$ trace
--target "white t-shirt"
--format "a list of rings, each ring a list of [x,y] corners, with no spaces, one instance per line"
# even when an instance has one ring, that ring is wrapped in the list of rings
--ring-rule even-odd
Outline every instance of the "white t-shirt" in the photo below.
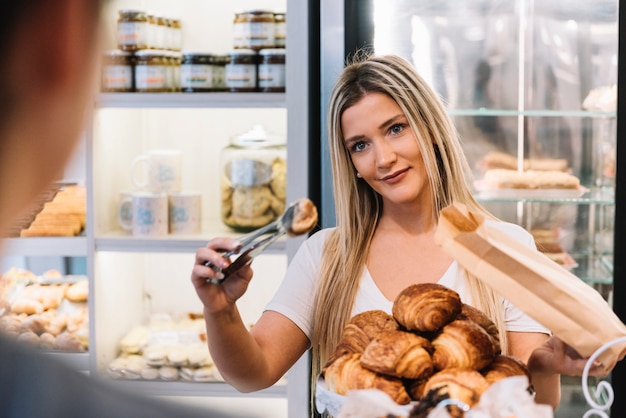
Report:
[[[316,284],[323,247],[328,236],[334,228],[328,228],[320,231],[311,236],[301,245],[288,267],[284,280],[273,298],[265,308],[282,314],[296,324],[311,340],[313,317],[313,307]],[[390,314],[393,303],[382,294],[365,267],[352,311],[352,316],[368,310],[382,310]],[[549,334],[549,330],[541,325],[503,298],[502,300],[505,311],[505,326],[508,331],[519,332],[537,332]],[[438,283],[453,289],[458,292],[463,302],[471,304],[471,296],[466,292],[464,276],[460,274],[458,262],[453,261]],[[519,241],[531,247],[535,246],[532,235],[518,225],[499,221],[487,220],[490,226],[494,226]]]

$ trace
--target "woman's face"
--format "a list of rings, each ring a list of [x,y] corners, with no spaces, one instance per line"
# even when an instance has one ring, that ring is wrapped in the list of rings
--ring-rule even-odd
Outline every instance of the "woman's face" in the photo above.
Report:
[[[389,203],[405,204],[418,202],[423,198],[428,186],[428,180],[422,156],[417,144],[417,139],[400,107],[393,99],[383,93],[368,93],[358,102],[344,111],[341,118],[341,126],[346,146],[356,170],[367,183]]]

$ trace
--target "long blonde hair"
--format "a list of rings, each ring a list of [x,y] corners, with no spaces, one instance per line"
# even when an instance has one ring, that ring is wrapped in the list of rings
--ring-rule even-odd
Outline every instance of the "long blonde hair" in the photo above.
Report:
[[[490,218],[494,218],[474,200],[468,185],[470,171],[457,133],[440,99],[405,59],[395,56],[360,56],[347,65],[335,85],[330,98],[328,114],[328,135],[333,181],[337,227],[326,241],[320,268],[320,276],[314,304],[314,325],[312,339],[312,378],[315,379],[339,340],[344,327],[350,316],[368,254],[370,245],[382,208],[382,198],[363,181],[357,181],[351,158],[345,146],[340,123],[343,112],[368,93],[377,92],[385,94],[395,100],[406,116],[418,142],[433,193],[434,216],[438,219],[440,210],[453,202],[463,202],[469,209],[483,213]],[[474,305],[492,318],[499,329],[504,352],[506,346],[502,301],[495,292],[474,277],[467,275],[467,285]]]

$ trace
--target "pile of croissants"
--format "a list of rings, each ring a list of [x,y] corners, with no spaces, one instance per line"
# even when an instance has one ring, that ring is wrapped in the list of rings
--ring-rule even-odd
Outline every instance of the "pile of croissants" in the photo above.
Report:
[[[501,354],[498,331],[494,323],[481,311],[462,302],[458,293],[442,285],[429,283],[412,285],[400,293],[394,302],[391,315],[379,310],[363,312],[351,318],[345,327],[341,339],[330,358],[322,369],[322,375],[328,390],[343,395],[352,390],[363,389],[378,389],[386,393],[398,404],[406,405],[413,401],[418,401],[412,417],[420,417],[417,407],[423,408],[432,407],[442,400],[449,398],[458,400],[471,407],[479,401],[481,395],[493,383],[505,377],[520,375],[530,376],[524,363],[514,357]]]

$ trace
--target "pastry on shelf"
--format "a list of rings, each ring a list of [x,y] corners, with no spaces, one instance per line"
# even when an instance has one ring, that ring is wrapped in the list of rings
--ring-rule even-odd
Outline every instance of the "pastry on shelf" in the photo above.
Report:
[[[86,351],[89,345],[88,338],[88,312],[86,304],[88,296],[86,287],[87,279],[78,279],[85,291],[81,296],[80,300],[70,300],[66,293],[76,276],[64,276],[56,270],[49,270],[39,277],[28,271],[13,268],[3,276],[3,281],[12,282],[16,284],[9,293],[3,295],[5,311],[0,317],[0,329],[16,338],[45,350],[60,351]]]
[[[507,153],[497,151],[493,151],[488,153],[479,161],[479,167],[485,170],[500,168],[502,169],[517,170],[519,162],[517,157]],[[569,167],[567,160],[560,158],[525,158],[523,161],[523,169],[526,170],[549,171],[567,171]]]
[[[534,239],[537,249],[546,256],[558,264],[569,269],[577,267],[577,263],[568,252],[564,250],[560,243],[560,231],[556,228],[537,228],[530,231]]]
[[[167,314],[153,314],[147,323],[133,327],[123,336],[119,343],[119,354],[109,364],[106,373],[110,378],[119,379],[154,380],[169,381],[183,380],[193,382],[214,382],[223,380],[218,373],[207,347],[202,314],[189,313],[177,319]]]
[[[68,185],[58,191],[51,201],[45,203],[32,222],[20,232],[20,236],[25,237],[50,236],[78,236],[85,227],[86,217],[86,196],[85,187],[81,185]]]
[[[612,84],[614,85],[603,86],[591,89],[585,98],[582,104],[583,109],[594,111],[612,111],[616,110],[617,102],[617,84]]]
[[[543,171],[535,170],[521,171],[505,169],[491,169],[486,171],[480,185],[485,189],[497,190],[498,189],[528,189],[532,190],[559,189],[567,189],[576,190],[580,188],[580,181],[576,176],[560,171]]]

